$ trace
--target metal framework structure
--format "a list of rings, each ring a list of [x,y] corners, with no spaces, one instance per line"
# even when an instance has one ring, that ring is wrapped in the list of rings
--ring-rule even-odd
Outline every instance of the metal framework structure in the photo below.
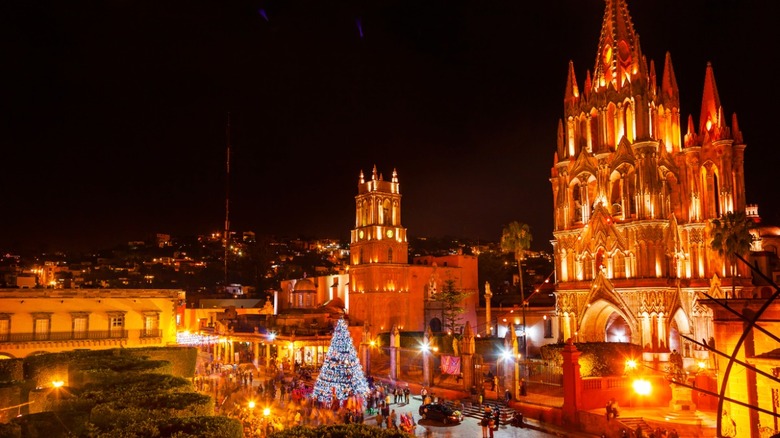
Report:
[[[759,276],[776,290],[750,318],[728,306],[728,300],[721,300],[705,294],[708,299],[740,318],[747,325],[731,352],[725,353],[704,343],[699,342],[686,336],[683,338],[708,350],[712,353],[728,359],[719,392],[715,393],[680,382],[675,383],[718,398],[717,436],[721,438],[723,405],[725,401],[737,404],[750,409],[780,418],[780,414],[734,399],[724,396],[734,364],[738,364],[746,369],[761,375],[779,383],[780,381],[777,376],[764,372],[745,362],[737,359],[737,355],[751,331],[755,329],[768,336],[780,344],[780,338],[765,329],[757,324],[763,314],[780,295],[780,287],[771,279],[754,267],[741,256],[736,254],[739,259],[749,267],[755,274]]]

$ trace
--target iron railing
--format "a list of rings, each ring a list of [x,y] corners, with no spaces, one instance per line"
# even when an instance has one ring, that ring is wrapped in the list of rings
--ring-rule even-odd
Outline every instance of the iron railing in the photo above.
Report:
[[[104,330],[106,331],[62,332],[32,333],[8,333],[0,335],[0,343],[40,342],[61,341],[90,340],[117,339],[124,339],[128,338],[128,330]]]
[[[162,337],[162,330],[160,329],[142,329],[140,332],[140,337],[143,338],[147,338]]]

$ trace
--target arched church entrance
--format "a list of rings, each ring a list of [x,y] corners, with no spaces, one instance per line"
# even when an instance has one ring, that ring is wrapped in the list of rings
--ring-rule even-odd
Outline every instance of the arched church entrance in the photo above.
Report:
[[[613,303],[602,299],[590,304],[584,313],[580,325],[579,335],[578,337],[580,342],[620,342],[631,343],[634,335],[636,332],[629,321],[629,317]]]
[[[691,351],[690,343],[684,340],[681,335],[691,336],[691,330],[689,321],[683,310],[678,308],[673,317],[671,318],[669,330],[669,351],[677,351],[685,357],[690,357],[692,352]]]
[[[433,333],[437,333],[442,331],[442,321],[438,318],[434,318],[430,321],[429,325]]]
[[[621,315],[614,311],[608,318],[606,328],[606,342],[630,342],[631,338],[631,329],[628,323]]]

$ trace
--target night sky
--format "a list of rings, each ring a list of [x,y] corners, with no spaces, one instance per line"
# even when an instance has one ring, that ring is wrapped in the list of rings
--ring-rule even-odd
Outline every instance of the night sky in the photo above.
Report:
[[[35,249],[95,249],[146,238],[153,233],[200,234],[221,230],[224,222],[226,122],[231,115],[231,229],[283,236],[346,238],[354,223],[354,198],[361,169],[369,176],[374,163],[388,180],[394,167],[398,171],[403,197],[403,223],[411,237],[452,235],[497,242],[504,224],[516,220],[532,225],[533,249],[551,250],[552,197],[549,180],[569,60],[573,60],[580,88],[586,71],[593,69],[604,9],[604,0],[490,1],[399,0],[327,1],[53,1],[5,0],[0,5],[0,43],[4,78],[0,83],[2,182],[0,197],[0,251]],[[682,98],[682,114],[698,120],[706,62],[711,61],[727,120],[736,111],[745,138],[748,203],[758,203],[765,222],[780,224],[778,198],[767,168],[780,162],[773,118],[778,101],[777,70],[769,68],[777,53],[774,2],[749,0],[629,0],[629,9],[647,59],[654,60],[660,79],[665,51],[670,51]]]

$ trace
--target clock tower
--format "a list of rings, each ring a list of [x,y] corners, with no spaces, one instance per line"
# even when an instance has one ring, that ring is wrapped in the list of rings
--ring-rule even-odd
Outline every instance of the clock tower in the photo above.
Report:
[[[393,170],[391,181],[385,181],[382,175],[377,173],[375,165],[370,180],[366,181],[361,170],[358,191],[356,198],[356,217],[355,228],[351,233],[350,257],[352,267],[369,264],[406,264],[408,260],[408,245],[406,235],[406,229],[401,226],[401,210],[400,206],[401,196],[398,183],[397,172]]]

